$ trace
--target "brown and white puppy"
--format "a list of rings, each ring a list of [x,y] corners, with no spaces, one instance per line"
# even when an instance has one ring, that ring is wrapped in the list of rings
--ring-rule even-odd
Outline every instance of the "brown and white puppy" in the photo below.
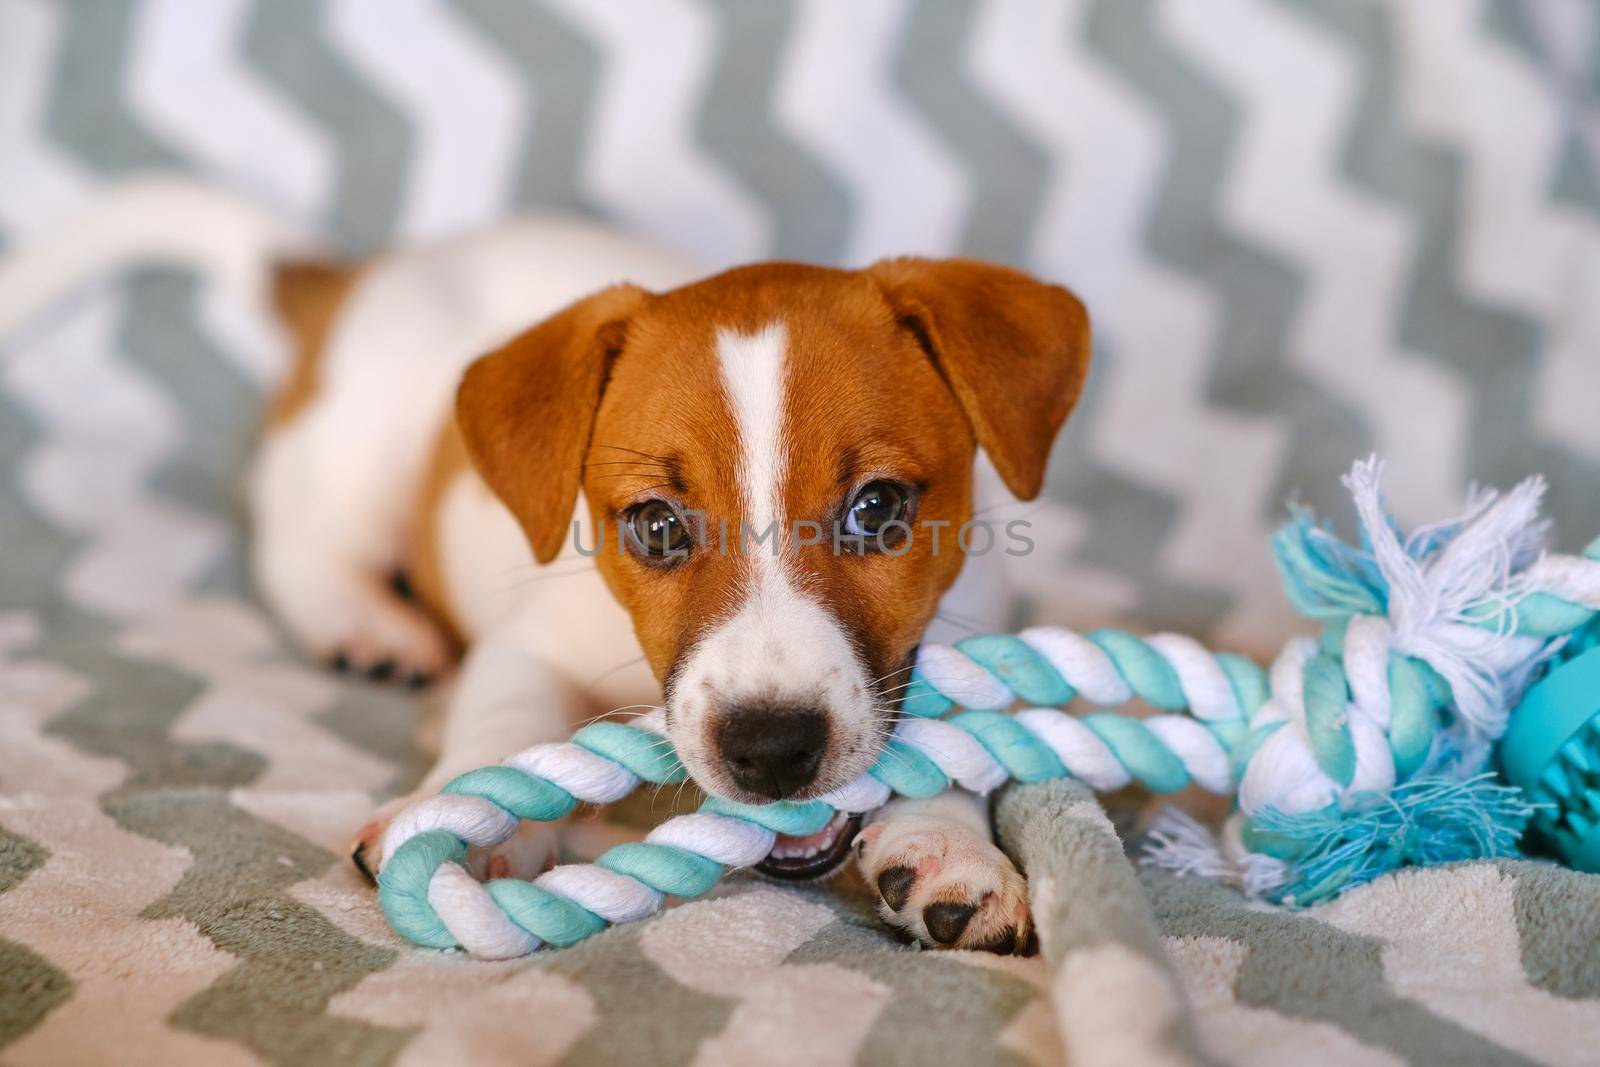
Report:
[[[286,387],[255,471],[256,572],[266,595],[313,653],[377,674],[421,679],[445,672],[458,641],[467,651],[445,720],[439,762],[418,792],[431,793],[456,773],[569,733],[573,722],[616,707],[663,704],[667,732],[695,782],[710,794],[748,802],[815,797],[862,774],[882,752],[915,649],[965,562],[953,533],[973,515],[975,453],[982,447],[1009,491],[1024,500],[1038,494],[1052,440],[1079,393],[1089,357],[1087,316],[1072,294],[1009,269],[973,261],[891,260],[857,272],[777,262],[744,267],[701,280],[660,253],[575,221],[533,220],[445,248],[388,257],[354,271],[302,268],[281,274],[280,304],[301,342],[299,369]],[[982,803],[951,797],[891,804],[860,834],[845,819],[806,839],[782,839],[762,869],[777,876],[816,877],[842,864],[853,841],[888,922],[926,944],[1017,951],[1029,934],[1023,882],[991,841]],[[531,875],[554,853],[549,829],[537,825],[487,861]],[[400,599],[389,583],[394,572],[408,574],[418,602]],[[364,835],[369,866],[378,825]]]

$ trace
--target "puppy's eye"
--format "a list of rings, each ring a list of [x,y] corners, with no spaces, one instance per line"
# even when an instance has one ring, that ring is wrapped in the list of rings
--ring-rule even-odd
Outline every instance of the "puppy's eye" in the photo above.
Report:
[[[885,528],[892,523],[904,520],[908,497],[905,488],[889,481],[875,481],[863,487],[848,506],[843,523],[845,533],[858,537],[877,538],[886,533]]]
[[[638,557],[650,563],[673,563],[687,556],[692,543],[690,532],[682,518],[673,506],[664,500],[653,499],[634,506],[625,515],[627,541],[630,549]]]

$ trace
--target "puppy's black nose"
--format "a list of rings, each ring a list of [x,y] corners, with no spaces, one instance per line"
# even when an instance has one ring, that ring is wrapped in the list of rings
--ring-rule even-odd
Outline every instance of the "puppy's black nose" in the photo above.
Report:
[[[816,708],[753,704],[734,707],[723,713],[716,728],[716,745],[733,780],[743,789],[774,800],[792,796],[815,780],[827,741],[826,716]]]

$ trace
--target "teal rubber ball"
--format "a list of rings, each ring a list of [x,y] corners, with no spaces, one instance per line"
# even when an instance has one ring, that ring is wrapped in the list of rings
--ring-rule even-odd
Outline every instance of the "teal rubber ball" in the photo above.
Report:
[[[1523,790],[1529,801],[1539,806],[1529,828],[1567,864],[1580,871],[1600,874],[1600,647],[1591,647],[1554,666],[1529,690],[1512,715],[1499,747],[1500,767],[1505,778]]]

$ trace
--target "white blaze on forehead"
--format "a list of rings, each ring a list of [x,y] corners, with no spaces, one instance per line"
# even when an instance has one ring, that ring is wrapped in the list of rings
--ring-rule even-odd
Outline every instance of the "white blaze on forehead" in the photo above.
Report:
[[[748,541],[731,522],[726,546],[707,545],[709,551],[741,552],[749,562],[743,587],[736,591],[731,615],[719,621],[690,651],[674,687],[669,731],[682,758],[702,786],[717,794],[721,767],[707,733],[718,714],[735,714],[751,704],[788,704],[820,708],[829,717],[831,741],[818,779],[824,789],[838,785],[864,771],[876,754],[877,731],[868,679],[854,647],[832,610],[798,588],[791,570],[782,495],[787,466],[784,418],[787,332],[779,323],[753,334],[719,333],[716,340],[723,390],[738,431],[739,451],[735,469]]]
[[[754,536],[764,535],[768,529],[779,529],[783,518],[781,489],[785,468],[782,417],[785,378],[786,328],[776,323],[751,336],[725,331],[718,333],[717,346],[722,382],[738,431],[741,452],[736,476],[745,501],[745,523]],[[754,551],[757,560],[767,553]]]

